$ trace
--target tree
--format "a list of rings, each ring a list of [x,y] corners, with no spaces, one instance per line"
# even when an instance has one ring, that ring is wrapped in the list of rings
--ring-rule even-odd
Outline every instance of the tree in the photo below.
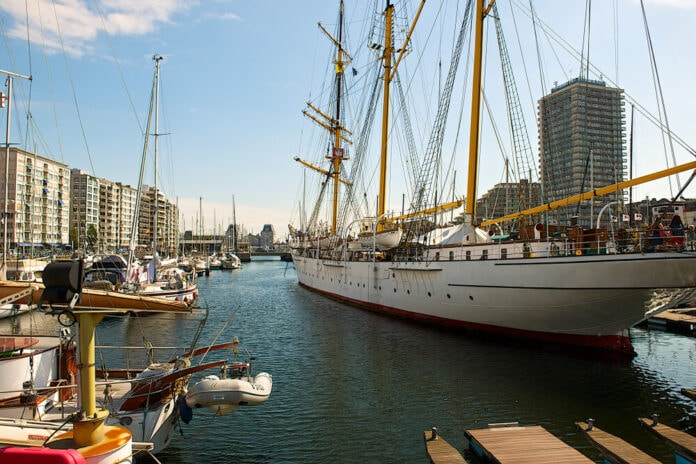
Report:
[[[92,224],[90,224],[87,231],[86,238],[88,248],[92,249],[96,249],[95,248],[98,242],[98,233],[96,227]]]
[[[78,232],[77,228],[73,227],[70,227],[69,234],[69,241],[72,247],[76,248],[74,249],[79,249],[80,243]]]

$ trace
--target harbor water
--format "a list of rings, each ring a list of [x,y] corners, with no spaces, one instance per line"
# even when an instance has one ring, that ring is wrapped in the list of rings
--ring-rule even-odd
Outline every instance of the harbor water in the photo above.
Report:
[[[637,418],[658,414],[661,421],[678,429],[691,430],[695,403],[678,393],[682,387],[696,388],[696,338],[640,328],[632,330],[632,339],[637,356],[630,360],[555,347],[525,344],[421,325],[346,306],[299,287],[292,264],[270,260],[247,263],[238,271],[212,271],[209,277],[198,278],[201,307],[208,308],[208,321],[197,345],[230,341],[235,337],[255,358],[252,364],[254,373],[265,371],[273,375],[273,393],[265,405],[242,407],[222,418],[205,409],[198,409],[158,459],[164,463],[232,462],[237,463],[426,463],[422,432],[434,428],[469,459],[462,430],[486,427],[488,423],[517,422],[521,425],[540,425],[599,463],[599,455],[575,429],[573,422],[593,417],[597,426],[624,439],[664,462],[674,462],[670,449],[638,424]],[[97,344],[142,344],[144,337],[155,345],[183,346],[192,340],[199,317],[151,316],[107,319],[98,326]],[[208,354],[206,361],[231,355],[217,352]],[[240,350],[240,359],[249,359],[245,350]]]

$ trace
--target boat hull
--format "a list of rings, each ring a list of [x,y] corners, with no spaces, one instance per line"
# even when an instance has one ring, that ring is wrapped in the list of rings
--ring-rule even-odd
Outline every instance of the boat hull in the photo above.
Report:
[[[178,405],[178,395],[160,403],[151,409],[146,408],[135,411],[124,411],[112,412],[106,422],[108,425],[121,426],[129,430],[132,434],[134,441],[152,443],[152,453],[155,454],[160,452],[168,446],[175,435],[175,430],[177,426],[180,413]]]
[[[190,308],[185,302],[160,298],[129,294],[120,292],[86,288],[82,290],[80,301],[75,308],[81,308],[99,310],[107,310],[113,312],[121,310],[126,311],[159,312],[189,312]],[[33,286],[38,289],[31,294],[14,300],[15,304],[38,304],[44,289],[42,284],[8,281],[0,281],[0,298],[4,298]]]
[[[527,338],[579,345],[595,346],[619,351],[632,352],[627,330],[652,315],[675,306],[694,296],[696,281],[696,255],[684,253],[657,253],[659,254],[593,255],[507,259],[485,259],[434,261],[334,261],[304,256],[293,256],[299,282],[302,286],[353,305],[432,323]],[[446,257],[447,248],[439,250]]]

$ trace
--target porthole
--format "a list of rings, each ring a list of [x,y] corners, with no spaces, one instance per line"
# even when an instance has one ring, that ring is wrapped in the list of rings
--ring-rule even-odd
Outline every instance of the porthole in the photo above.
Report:
[[[428,291],[428,296],[431,297],[432,296],[430,291],[429,293]]]
[[[447,298],[450,299],[451,299],[451,295],[449,294],[447,294]]]

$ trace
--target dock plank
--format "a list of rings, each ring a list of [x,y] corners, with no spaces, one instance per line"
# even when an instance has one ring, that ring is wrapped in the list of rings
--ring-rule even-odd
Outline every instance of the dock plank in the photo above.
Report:
[[[525,427],[513,426],[511,427],[497,427],[473,430],[466,430],[465,434],[475,452],[480,453],[492,462],[500,464],[549,464],[562,462],[566,464],[582,464],[593,463],[593,461],[565,443],[540,426],[531,426]]]
[[[655,423],[654,419],[643,418],[639,418],[640,424],[649,430],[669,444],[675,451],[675,452],[691,462],[696,462],[696,437],[689,434],[660,423]]]
[[[600,429],[593,425],[591,430],[586,422],[576,422],[575,425],[578,430],[581,431],[591,444],[601,452],[605,459],[615,464],[660,464],[660,461],[628,443],[622,439]]]
[[[424,439],[426,447],[426,451],[429,459],[432,464],[466,464],[466,462],[459,452],[445,440],[441,436],[437,435],[433,438],[433,431],[424,431]]]

